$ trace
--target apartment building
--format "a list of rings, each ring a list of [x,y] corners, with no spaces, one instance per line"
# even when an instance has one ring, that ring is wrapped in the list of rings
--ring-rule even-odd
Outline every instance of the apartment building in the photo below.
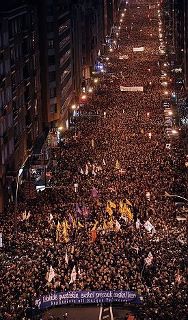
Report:
[[[16,6],[10,10],[1,10],[0,13],[0,213],[3,209],[4,195],[8,196],[12,192],[11,185],[25,161],[30,153],[35,142],[42,131],[41,120],[40,71],[38,37],[38,22],[36,9],[33,6],[27,5]]]
[[[40,53],[41,75],[41,85],[42,103],[43,121],[45,126],[51,128],[55,128],[63,125],[68,126],[68,111],[73,100],[72,79],[72,63],[71,40],[71,26],[70,5],[70,1],[48,0],[42,0],[38,2],[39,27],[40,33]]]

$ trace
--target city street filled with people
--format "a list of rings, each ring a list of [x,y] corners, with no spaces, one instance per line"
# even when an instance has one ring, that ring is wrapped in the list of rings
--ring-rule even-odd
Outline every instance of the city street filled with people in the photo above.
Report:
[[[114,39],[116,45],[109,47],[102,60],[106,67],[106,72],[94,75],[98,82],[93,93],[87,96],[85,101],[78,107],[74,120],[74,129],[62,133],[63,142],[51,152],[57,163],[50,168],[52,175],[49,188],[37,194],[36,198],[31,200],[20,197],[15,211],[15,205],[11,204],[7,209],[1,226],[3,234],[3,246],[1,253],[1,277],[0,314],[3,319],[31,319],[30,310],[40,296],[57,291],[94,290],[133,290],[142,297],[142,304],[139,308],[139,319],[176,320],[186,320],[188,296],[186,288],[187,262],[186,223],[176,219],[176,207],[172,197],[166,195],[176,194],[186,198],[186,173],[184,152],[179,138],[166,135],[164,124],[164,108],[162,102],[164,98],[164,89],[160,82],[162,58],[159,54],[159,18],[160,6],[156,0],[149,1],[133,0],[124,2]]]

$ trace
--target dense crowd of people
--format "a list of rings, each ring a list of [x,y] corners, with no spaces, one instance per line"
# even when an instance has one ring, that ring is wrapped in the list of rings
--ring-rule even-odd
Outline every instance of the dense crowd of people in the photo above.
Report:
[[[35,301],[39,296],[56,291],[83,290],[132,290],[144,297],[140,312],[140,319],[186,319],[187,303],[186,278],[187,267],[186,254],[187,249],[185,222],[176,220],[176,208],[172,199],[164,196],[165,192],[186,196],[186,184],[183,152],[179,140],[166,137],[164,128],[163,91],[160,82],[160,64],[157,15],[156,5],[149,9],[148,5],[135,4],[134,0],[132,5],[128,3],[120,24],[117,48],[110,51],[106,60],[107,73],[100,77],[97,89],[78,110],[75,119],[75,129],[63,134],[66,139],[62,143],[58,154],[53,151],[58,164],[51,167],[52,176],[50,188],[38,193],[36,199],[19,201],[17,208],[16,231],[13,217],[14,205],[8,208],[2,225],[3,239],[3,247],[1,253],[1,279],[0,312],[3,319],[26,319],[25,313],[30,307],[35,305]],[[121,92],[119,86],[143,86],[144,92]],[[143,52],[133,52],[133,47],[145,47]],[[51,266],[54,272],[52,281],[47,276]],[[72,270],[75,266],[76,278],[71,282]],[[150,222],[151,230],[146,227],[146,222]],[[166,147],[167,143],[171,145],[170,149]]]

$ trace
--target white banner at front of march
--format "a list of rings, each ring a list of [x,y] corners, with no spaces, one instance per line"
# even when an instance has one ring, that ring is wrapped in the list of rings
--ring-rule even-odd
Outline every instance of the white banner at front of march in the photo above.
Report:
[[[143,52],[145,49],[145,47],[135,47],[134,49],[133,47],[133,52]]]
[[[127,55],[121,55],[123,56],[119,56],[120,61],[121,60],[125,59],[125,60],[129,59],[129,56]]]
[[[143,92],[143,86],[138,86],[128,87],[120,86],[120,90],[122,91],[129,92],[133,92],[138,91]]]

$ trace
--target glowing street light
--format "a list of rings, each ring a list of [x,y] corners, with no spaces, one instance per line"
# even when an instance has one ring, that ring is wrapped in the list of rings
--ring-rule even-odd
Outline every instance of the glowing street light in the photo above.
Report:
[[[94,78],[93,82],[94,80],[94,83],[98,83],[98,78]]]
[[[169,84],[165,81],[161,83],[162,86],[167,87],[168,85]]]
[[[89,93],[92,93],[93,92],[93,88],[91,87],[89,87],[88,90]]]
[[[72,110],[75,110],[76,109],[76,105],[74,104],[71,106]]]
[[[170,109],[168,112],[169,117],[170,116],[174,115],[173,114],[173,113]]]
[[[87,97],[86,94],[83,94],[81,97],[82,100],[86,100]]]
[[[177,135],[178,133],[179,132],[175,129],[172,129],[172,133],[173,135]]]
[[[63,130],[63,126],[59,126],[61,127],[58,127],[58,130],[59,132]]]

